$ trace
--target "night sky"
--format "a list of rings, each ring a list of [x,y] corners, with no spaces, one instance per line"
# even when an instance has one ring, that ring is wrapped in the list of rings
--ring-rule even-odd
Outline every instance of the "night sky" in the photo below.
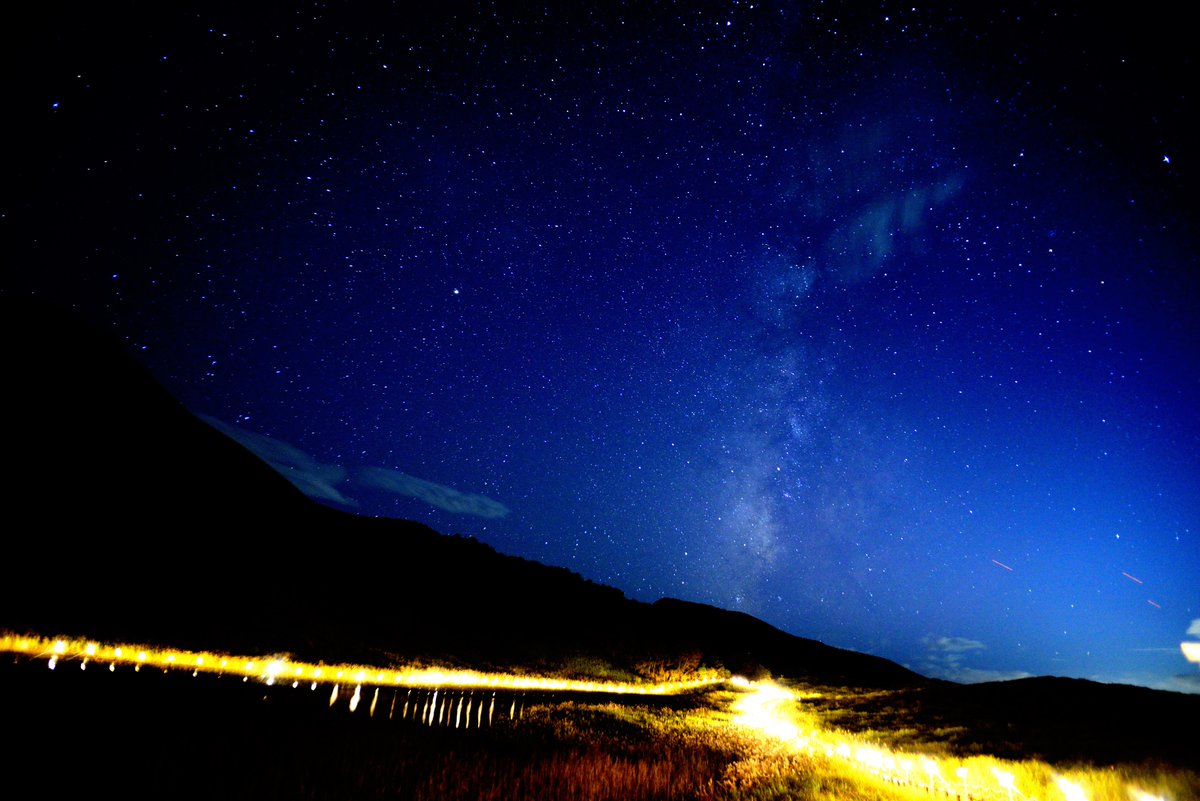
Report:
[[[616,586],[632,598],[678,597],[745,611],[793,633],[891,658],[925,674],[962,681],[1050,674],[1200,691],[1200,671],[1181,656],[1180,641],[1200,639],[1200,290],[1196,259],[1194,42],[1179,19],[1152,4],[1106,13],[1093,4],[708,3],[473,4],[100,4],[71,15],[48,4],[5,36],[8,156],[0,218],[6,250],[3,291],[59,301],[115,332],[176,398],[283,470],[309,495],[358,514],[409,518]]]

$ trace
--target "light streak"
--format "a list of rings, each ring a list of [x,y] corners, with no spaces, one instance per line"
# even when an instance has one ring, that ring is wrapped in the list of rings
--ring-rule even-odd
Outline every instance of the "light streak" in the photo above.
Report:
[[[1158,609],[1160,609],[1163,607],[1161,605],[1153,600],[1147,599],[1147,603],[1152,606]]]
[[[1138,578],[1126,572],[1122,571],[1123,576],[1140,585],[1144,584],[1144,582]]]
[[[755,729],[775,738],[787,740],[796,738],[799,733],[796,726],[780,716],[778,708],[780,704],[794,700],[793,694],[781,687],[768,683],[759,683],[755,691],[745,695],[734,704],[734,723]],[[735,686],[746,686],[736,682]]]
[[[734,703],[735,723],[750,727],[767,736],[779,740],[810,756],[817,752],[864,774],[864,778],[921,789],[936,796],[1015,800],[1034,801],[1034,797],[1025,795],[1018,787],[1014,772],[993,764],[988,765],[996,784],[984,783],[985,768],[974,758],[967,762],[952,758],[943,760],[929,755],[903,753],[838,732],[814,730],[801,736],[795,725],[785,717],[788,705],[798,697],[783,688],[768,682],[752,682],[736,677],[728,682],[734,687],[748,692]],[[1057,786],[1066,796],[1066,801],[1088,801],[1081,787],[1062,777],[1057,777]],[[1152,796],[1135,795],[1136,788],[1129,787],[1135,801],[1163,801]],[[1200,641],[1196,653],[1200,659]]]
[[[1081,786],[1070,781],[1061,776],[1056,778],[1056,783],[1064,795],[1067,801],[1089,801],[1084,793]]]
[[[1015,789],[1014,785],[1015,777],[1011,772],[1003,771],[996,767],[992,767],[992,771],[1000,787],[1007,791],[1009,801],[1012,801],[1013,793]]]
[[[1164,796],[1155,795],[1144,791],[1132,785],[1127,788],[1133,801],[1165,801]]]
[[[991,559],[992,563],[1010,572],[1013,572],[1013,568],[1005,564],[994,559]]]
[[[150,666],[165,669],[183,668],[195,673],[231,674],[272,684],[286,676],[298,686],[301,681],[324,684],[350,676],[358,685],[433,688],[476,688],[480,689],[554,691],[640,695],[673,695],[724,682],[724,677],[713,676],[687,681],[651,683],[585,681],[542,676],[518,675],[454,669],[402,667],[382,669],[377,666],[296,662],[280,656],[246,656],[157,648],[148,645],[106,644],[91,640],[18,635],[0,631],[0,652],[20,653],[37,658],[51,658],[55,664],[62,659],[98,659],[113,665]]]

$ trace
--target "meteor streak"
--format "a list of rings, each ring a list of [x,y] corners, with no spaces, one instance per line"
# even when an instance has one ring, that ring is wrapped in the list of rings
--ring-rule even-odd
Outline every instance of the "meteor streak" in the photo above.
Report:
[[[1013,568],[1005,564],[994,559],[991,559],[992,563],[1008,571],[1012,572]]]
[[[1144,582],[1138,578],[1126,572],[1122,571],[1123,576],[1140,585],[1144,584]]]

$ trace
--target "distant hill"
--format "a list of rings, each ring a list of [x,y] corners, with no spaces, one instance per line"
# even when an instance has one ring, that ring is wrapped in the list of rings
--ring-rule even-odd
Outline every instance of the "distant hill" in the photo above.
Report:
[[[172,398],[113,338],[46,304],[4,297],[0,303],[8,391],[2,397],[11,475],[5,496],[10,580],[0,590],[0,628],[256,653],[279,652],[328,660],[427,659],[466,665],[625,670],[664,675],[701,664],[746,673],[767,672],[868,686],[901,686],[925,680],[892,662],[791,636],[747,615],[672,599],[643,604],[567,570],[505,555],[471,538],[444,536],[416,522],[362,517],[325,507],[302,494],[271,467],[205,423]]]

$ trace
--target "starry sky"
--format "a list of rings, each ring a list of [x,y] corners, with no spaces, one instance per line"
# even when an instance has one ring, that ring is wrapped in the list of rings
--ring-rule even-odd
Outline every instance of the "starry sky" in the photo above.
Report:
[[[4,47],[9,149],[0,220],[7,252],[2,289],[64,302],[110,330],[187,406],[282,470],[310,496],[357,514],[408,518],[481,539],[501,551],[569,568],[643,601],[669,595],[745,611],[793,633],[894,659],[924,674],[968,682],[1048,673],[1200,692],[1200,672],[1181,656],[1180,642],[1200,638],[1200,339],[1194,167],[1195,66],[1184,27],[1149,7],[1106,13],[1093,4],[675,2],[571,4],[449,3],[116,3],[68,13],[44,7]]]

